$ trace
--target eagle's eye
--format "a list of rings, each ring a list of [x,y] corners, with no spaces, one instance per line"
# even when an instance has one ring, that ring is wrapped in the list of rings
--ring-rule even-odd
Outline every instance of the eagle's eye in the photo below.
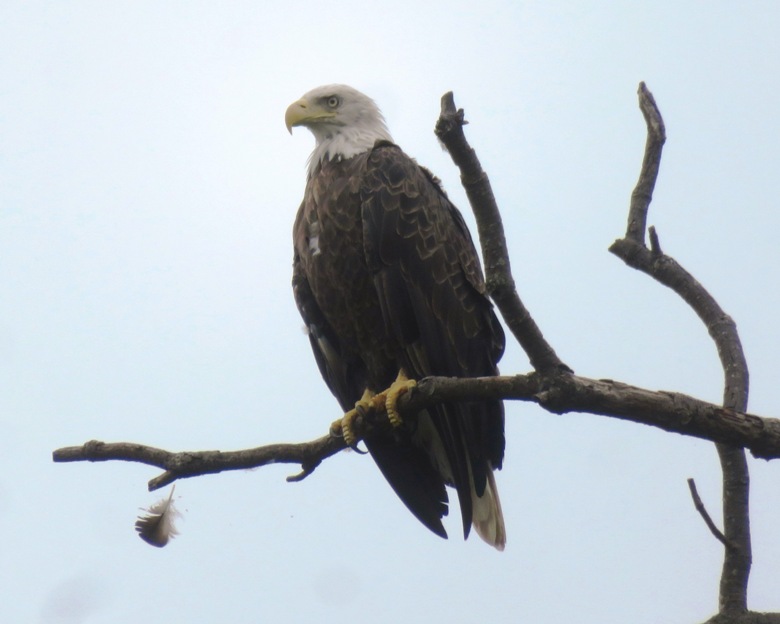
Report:
[[[329,108],[337,108],[340,102],[339,98],[336,96],[330,96],[327,101],[327,104]]]

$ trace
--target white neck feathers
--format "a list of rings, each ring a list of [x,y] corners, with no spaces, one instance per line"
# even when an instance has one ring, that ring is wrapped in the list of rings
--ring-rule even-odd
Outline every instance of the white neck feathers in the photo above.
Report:
[[[316,145],[310,156],[307,164],[310,177],[324,161],[339,159],[349,159],[371,149],[377,141],[382,140],[392,142],[393,140],[382,119],[381,125],[371,127],[359,125],[352,127],[339,127],[331,126],[315,129],[320,132],[315,132]]]

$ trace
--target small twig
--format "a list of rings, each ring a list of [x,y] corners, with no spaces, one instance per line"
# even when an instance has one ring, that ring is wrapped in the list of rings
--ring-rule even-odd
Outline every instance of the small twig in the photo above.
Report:
[[[660,243],[659,237],[656,230],[654,226],[650,226],[648,230],[650,241],[650,245],[651,251],[653,255],[659,257],[664,256],[661,248]]]
[[[713,521],[707,511],[699,495],[693,478],[689,478],[687,481],[695,508],[701,516],[711,532],[721,543],[728,548],[735,548],[734,544],[729,541],[718,528]]]

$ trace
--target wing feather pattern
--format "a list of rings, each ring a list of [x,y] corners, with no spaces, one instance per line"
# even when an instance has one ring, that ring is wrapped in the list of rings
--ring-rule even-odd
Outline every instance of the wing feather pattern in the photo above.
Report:
[[[504,346],[503,332],[485,295],[485,288],[477,253],[460,214],[447,198],[431,175],[394,145],[380,144],[370,153],[361,187],[364,249],[385,322],[398,346],[399,362],[411,377],[419,378],[430,375],[467,376],[494,375]],[[463,522],[464,536],[468,534],[472,518],[471,479],[478,497],[484,493],[488,471],[501,466],[504,448],[503,406],[500,402],[440,405],[429,413],[442,444],[451,473],[445,476],[458,493]]]

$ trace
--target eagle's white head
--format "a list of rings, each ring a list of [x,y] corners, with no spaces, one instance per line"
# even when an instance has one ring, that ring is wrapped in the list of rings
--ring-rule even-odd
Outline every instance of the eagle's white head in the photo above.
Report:
[[[383,116],[375,102],[370,98],[348,85],[333,84],[314,88],[288,107],[285,116],[285,124],[291,133],[294,126],[305,126],[315,135],[316,145],[308,161],[308,170],[310,177],[320,162],[337,158],[347,159],[371,149],[377,140],[392,141]]]

